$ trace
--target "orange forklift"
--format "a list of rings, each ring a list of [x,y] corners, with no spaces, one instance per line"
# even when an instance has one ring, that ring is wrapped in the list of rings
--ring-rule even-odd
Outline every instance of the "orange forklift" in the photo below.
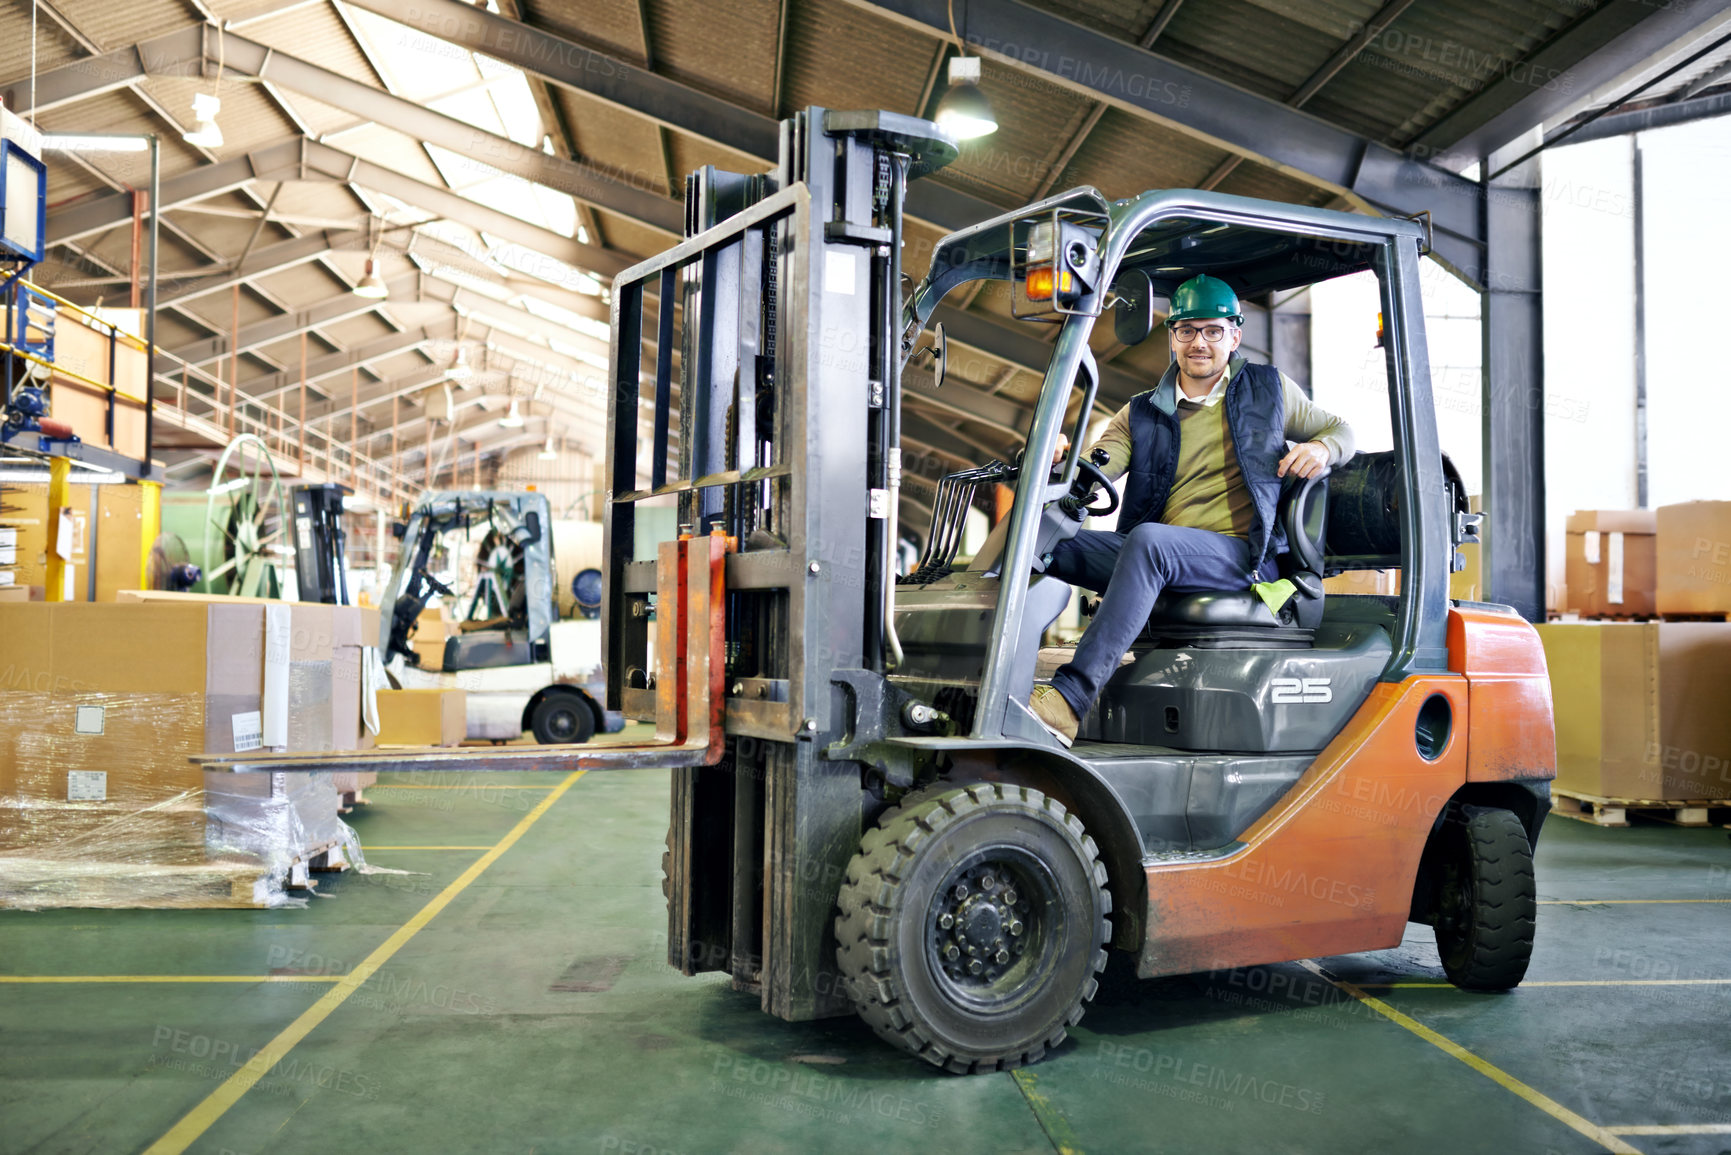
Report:
[[[685,240],[615,278],[603,609],[607,707],[656,725],[655,742],[630,748],[429,752],[356,757],[374,769],[674,768],[666,858],[670,963],[685,972],[722,971],[788,1021],[857,1012],[888,1042],[955,1073],[1003,1070],[1042,1059],[1081,1017],[1111,948],[1134,953],[1143,978],[1394,947],[1410,920],[1432,925],[1447,976],[1469,990],[1505,990],[1522,981],[1534,937],[1533,845],[1547,810],[1556,754],[1545,659],[1535,630],[1507,606],[1449,601],[1448,577],[1478,526],[1437,441],[1419,285],[1424,225],[1195,191],[1162,190],[1116,202],[1080,187],[944,237],[911,293],[901,270],[906,185],[954,159],[957,144],[932,123],[895,114],[809,109],[782,123],[779,167],[753,176],[702,169],[687,181]],[[1043,643],[1073,590],[1043,572],[1054,546],[1117,500],[1084,450],[1101,389],[1089,338],[1104,319],[1126,346],[1150,336],[1160,303],[1183,280],[1207,272],[1252,299],[1367,270],[1380,282],[1391,451],[1359,455],[1325,477],[1289,482],[1278,506],[1288,550],[1277,560],[1294,593],[1277,611],[1249,590],[1164,596],[1068,750],[1028,712],[1029,695],[1072,651]],[[950,473],[921,496],[931,519],[917,567],[900,563],[902,377],[927,352],[941,389],[946,344],[914,348],[940,301],[979,280],[1001,282],[1022,321],[1058,327],[1020,457]],[[995,484],[1013,488],[1014,506],[971,557],[960,553],[973,498]],[[1397,596],[1327,594],[1323,577],[1354,569],[1399,569]],[[296,759],[228,760],[231,769],[285,769]]]

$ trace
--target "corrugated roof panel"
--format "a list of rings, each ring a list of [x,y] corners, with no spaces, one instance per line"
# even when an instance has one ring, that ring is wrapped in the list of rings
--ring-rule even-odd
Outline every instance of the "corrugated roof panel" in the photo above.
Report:
[[[1227,154],[1203,141],[1117,109],[1108,109],[1078,152],[1058,187],[1092,184],[1112,198],[1134,195],[1155,188],[1191,187],[1200,182]]]
[[[779,0],[644,0],[650,19],[649,42],[657,72],[760,112],[770,113],[780,10]]]
[[[6,81],[29,78],[32,62],[32,12],[29,4],[9,4],[0,11],[0,76]],[[39,74],[85,57],[89,54],[78,41],[45,13],[38,10],[36,16],[35,64]]]
[[[810,105],[839,108],[879,108],[906,113],[916,111],[934,55],[937,38],[910,30],[838,0],[814,0],[793,5],[789,22],[783,107],[791,111]]]
[[[1156,46],[1158,53],[1275,101],[1284,101],[1338,48],[1340,40],[1288,16],[1257,7],[1248,0],[1212,0],[1207,5],[1187,4],[1181,7]]]
[[[1138,42],[1164,5],[1164,0],[1135,0],[1123,3],[1114,3],[1110,0],[1024,0],[1030,7],[1060,16],[1092,30],[1132,42]]]
[[[198,22],[187,7],[173,0],[133,0],[119,5],[110,0],[60,0],[59,10],[84,36],[96,42],[106,53]]]
[[[667,174],[656,125],[643,117],[621,110],[586,94],[556,88],[555,94],[573,138],[573,144],[580,159],[629,176],[638,183],[657,188],[667,189]],[[681,195],[676,187],[672,195]]]
[[[609,212],[597,210],[595,214],[599,222],[609,248],[640,258],[659,253],[672,245],[677,239],[662,232]]]
[[[641,27],[636,0],[519,0],[519,7],[526,22],[546,29],[579,43],[603,50],[636,64],[642,61]]]

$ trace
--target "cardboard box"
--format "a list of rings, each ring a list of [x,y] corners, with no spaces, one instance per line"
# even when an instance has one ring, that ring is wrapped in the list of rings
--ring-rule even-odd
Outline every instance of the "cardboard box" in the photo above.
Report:
[[[447,639],[443,637],[431,638],[417,636],[410,639],[410,646],[419,657],[419,668],[431,672],[439,672],[444,670],[443,662]]]
[[[0,603],[9,602],[21,603],[31,601],[28,587],[17,585],[0,586]]]
[[[245,739],[262,711],[264,610],[253,606],[0,603],[0,796],[20,805],[52,804],[48,820],[63,835],[82,830],[91,820],[80,812],[141,811],[193,795],[204,788],[203,773],[189,759],[195,754],[235,752],[237,732]],[[44,814],[15,811],[0,832],[0,848],[27,835],[42,837]]]
[[[275,605],[288,607],[291,624],[290,659],[290,693],[291,729],[287,748],[298,751],[351,750],[361,747],[361,647],[369,618],[376,622],[377,614],[355,607],[209,594],[124,589],[116,595],[121,602],[137,604],[176,604]]]
[[[1399,595],[1401,570],[1351,570],[1323,579],[1324,595],[1357,594],[1370,594],[1388,596]]]
[[[1653,510],[1601,510],[1573,512],[1566,521],[1565,584],[1569,601],[1565,609],[1587,616],[1653,616],[1656,612],[1656,520]]]
[[[1658,556],[1657,609],[1662,614],[1731,614],[1731,501],[1699,501],[1663,506],[1657,510],[1657,552]]]
[[[1660,800],[1731,798],[1731,712],[1724,708],[1724,687],[1731,684],[1731,623],[1602,623],[1553,623],[1539,626],[1552,682],[1558,755],[1557,788],[1612,798]]]
[[[376,742],[380,746],[457,746],[466,738],[466,691],[459,689],[380,690],[378,697],[380,729]]]

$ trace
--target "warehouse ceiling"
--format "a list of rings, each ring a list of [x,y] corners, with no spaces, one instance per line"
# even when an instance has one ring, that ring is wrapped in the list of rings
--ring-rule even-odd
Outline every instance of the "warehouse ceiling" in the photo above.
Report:
[[[277,426],[306,422],[417,475],[545,440],[601,456],[609,278],[678,235],[684,174],[704,164],[745,172],[772,167],[775,119],[808,104],[930,114],[942,92],[951,25],[986,58],[983,82],[1002,125],[910,198],[908,271],[917,277],[936,237],[991,212],[1081,184],[1118,197],[1157,187],[1196,187],[1304,204],[1401,213],[1436,209],[1440,256],[1470,280],[1483,256],[1473,176],[1614,103],[1642,83],[1641,104],[1718,99],[1731,89],[1727,50],[1715,49],[1731,0],[1683,4],[1569,0],[1033,0],[800,0],[352,0],[250,3],[197,0],[8,0],[0,22],[0,94],[49,132],[157,133],[163,142],[159,345],[171,353],[158,396],[227,382]],[[941,311],[958,349],[944,391],[910,388],[909,448],[941,462],[1009,452],[1038,382],[1046,334],[1014,325],[1000,294],[987,289]],[[49,179],[51,253],[39,281],[78,304],[127,304],[135,261],[132,191],[147,184],[140,154],[55,153]],[[1119,404],[1161,368],[1161,350],[1116,348],[1101,334],[1105,404]],[[434,440],[425,408],[459,353],[475,371],[453,389],[455,414]],[[184,142],[196,94],[218,96],[221,145]],[[166,458],[189,481],[209,458],[191,428]],[[383,301],[352,295],[370,259],[389,289]],[[516,428],[498,423],[514,399],[528,420]]]

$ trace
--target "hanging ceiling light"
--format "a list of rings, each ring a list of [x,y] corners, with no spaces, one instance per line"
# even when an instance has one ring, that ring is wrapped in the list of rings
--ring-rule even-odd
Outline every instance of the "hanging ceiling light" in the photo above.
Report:
[[[557,460],[558,454],[554,447],[553,437],[549,435],[545,443],[543,448],[537,456],[539,460]]]
[[[978,86],[981,76],[981,57],[958,55],[950,59],[948,65],[949,90],[939,103],[934,118],[936,123],[960,140],[975,139],[995,132],[999,126],[989,99]]]
[[[194,129],[183,134],[183,139],[188,143],[202,148],[215,149],[223,146],[224,138],[216,119],[221,107],[220,99],[213,94],[195,93],[192,102],[193,114],[196,122]]]
[[[468,362],[466,346],[459,345],[456,350],[451,364],[445,372],[445,378],[454,381],[468,381],[473,375],[473,370]]]
[[[501,427],[514,428],[522,427],[526,422],[520,412],[517,399],[513,397],[510,402],[508,412],[499,418],[498,423]]]
[[[381,300],[388,298],[388,288],[377,272],[377,263],[374,257],[369,256],[366,261],[363,275],[353,288],[353,294],[366,299]]]

